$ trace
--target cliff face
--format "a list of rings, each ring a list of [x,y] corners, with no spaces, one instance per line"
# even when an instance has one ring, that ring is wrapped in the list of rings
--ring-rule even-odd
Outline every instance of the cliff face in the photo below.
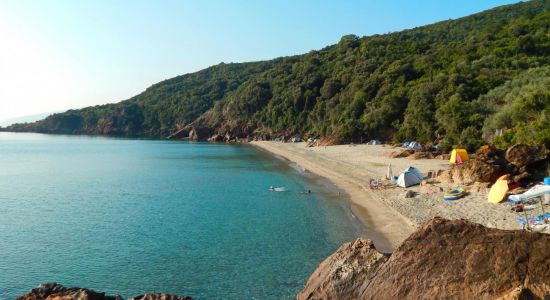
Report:
[[[550,235],[520,231],[507,231],[487,228],[464,220],[452,221],[434,218],[409,237],[386,261],[385,255],[375,251],[370,241],[360,240],[342,246],[339,250],[324,261],[312,275],[303,291],[296,298],[298,299],[537,299],[550,295]]]
[[[37,288],[32,289],[29,293],[19,297],[15,300],[123,300],[122,296],[109,296],[102,292],[95,292],[95,291],[83,288],[68,288],[56,283],[47,283],[39,285]],[[146,294],[138,296],[132,297],[131,300],[192,300],[191,297],[166,294]]]

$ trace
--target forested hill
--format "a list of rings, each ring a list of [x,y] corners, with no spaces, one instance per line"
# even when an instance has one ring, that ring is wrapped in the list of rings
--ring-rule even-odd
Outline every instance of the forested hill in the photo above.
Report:
[[[86,108],[53,115],[36,123],[12,125],[8,130],[58,133],[164,137],[179,130],[185,134],[191,129],[202,138],[218,135],[229,139],[249,136],[270,137],[281,134],[293,134],[329,136],[340,142],[371,138],[431,142],[438,133],[445,136],[440,145],[444,148],[459,144],[470,148],[476,146],[496,129],[504,129],[505,134],[495,141],[503,145],[518,142],[550,142],[550,0],[534,0],[527,2],[504,6],[466,17],[393,33],[359,38],[353,35],[344,36],[337,44],[307,54],[261,62],[217,65],[198,72],[181,76],[155,84],[139,95],[120,103]]]

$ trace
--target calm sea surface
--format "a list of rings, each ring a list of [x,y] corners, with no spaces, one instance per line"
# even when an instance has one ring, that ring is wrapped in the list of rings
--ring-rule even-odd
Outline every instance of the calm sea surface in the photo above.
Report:
[[[250,146],[228,145],[151,140],[116,139],[90,137],[0,133],[0,299],[11,299],[28,291],[40,283],[57,282],[67,286],[81,286],[127,297],[147,292],[164,292],[187,295],[200,299],[278,299],[293,298],[319,263],[342,243],[351,240],[359,234],[358,227],[345,204],[322,192],[318,181],[302,174],[285,161],[274,158]],[[288,192],[268,192],[269,185],[286,187]],[[311,196],[298,193],[308,189],[315,191]]]

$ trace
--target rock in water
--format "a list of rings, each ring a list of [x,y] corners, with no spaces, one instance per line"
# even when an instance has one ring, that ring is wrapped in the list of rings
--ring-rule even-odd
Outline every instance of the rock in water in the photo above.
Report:
[[[118,296],[106,296],[105,293],[101,293],[91,290],[83,288],[67,288],[62,285],[55,283],[45,283],[47,284],[42,284],[37,287],[33,289],[28,293],[24,295],[17,298],[17,300],[122,300],[122,297]]]
[[[62,285],[55,283],[45,283],[47,284],[42,284],[32,290],[26,294],[17,298],[17,300],[124,300],[120,295],[112,296],[106,296],[105,293],[95,292],[95,291],[83,288],[67,288]],[[131,300],[192,300],[191,297],[166,294],[146,294],[131,298]]]
[[[538,299],[550,295],[550,235],[520,231],[492,229],[464,220],[451,221],[435,217],[405,240],[387,260],[385,255],[376,251],[370,242],[362,241],[368,248],[352,246],[357,242],[343,245],[338,251],[323,262],[312,275],[303,291],[296,297],[300,299]]]
[[[341,246],[337,251],[322,262],[309,279],[304,289],[298,294],[297,299],[357,299],[363,292],[378,269],[388,258],[388,256],[377,251],[374,246],[372,241],[363,239],[358,239],[353,242],[347,243]]]

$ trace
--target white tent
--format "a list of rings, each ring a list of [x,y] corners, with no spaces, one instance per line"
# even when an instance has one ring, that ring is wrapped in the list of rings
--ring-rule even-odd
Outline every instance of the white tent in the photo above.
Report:
[[[416,142],[413,142],[409,143],[407,148],[417,151],[422,150],[422,147],[420,143]]]
[[[420,172],[416,168],[412,167],[410,167],[400,174],[397,180],[397,185],[401,187],[407,187],[415,185],[420,184],[423,179],[423,177]]]

